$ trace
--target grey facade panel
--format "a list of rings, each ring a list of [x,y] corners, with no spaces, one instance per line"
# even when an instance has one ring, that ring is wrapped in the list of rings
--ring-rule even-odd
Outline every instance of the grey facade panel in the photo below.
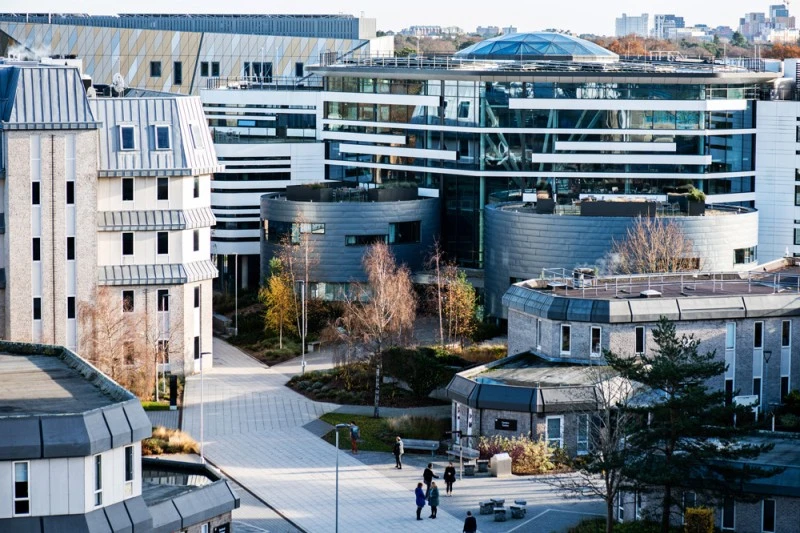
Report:
[[[680,320],[680,312],[676,299],[661,299],[655,298],[653,299],[632,299],[628,300],[632,316],[633,322],[657,322],[663,315],[671,320]]]
[[[86,514],[85,516],[87,527],[87,531],[90,533],[117,533],[117,531],[111,526],[106,515],[105,508],[101,508]]]
[[[172,533],[182,528],[182,518],[172,500],[169,500],[158,504],[149,506],[148,509],[152,517],[152,523],[150,531],[153,533]]]
[[[41,444],[41,434],[38,417],[33,418],[10,418],[0,419],[0,460],[8,460],[37,458],[41,456],[42,449]]]
[[[413,271],[423,270],[426,255],[430,252],[439,233],[439,199],[431,198],[408,201],[384,202],[312,202],[290,201],[276,198],[269,194],[261,197],[261,219],[291,223],[300,220],[309,223],[325,223],[325,234],[309,234],[317,260],[312,269],[311,280],[320,282],[341,283],[366,280],[361,261],[367,246],[345,246],[345,240],[347,235],[389,235],[389,223],[400,222],[420,221],[420,243],[389,245],[398,263],[404,263]],[[262,230],[261,239],[261,262],[262,276],[268,275],[269,261],[277,252],[278,245],[268,242]]]
[[[88,514],[86,515],[70,515],[48,516],[42,517],[42,529],[43,533],[95,533],[90,528],[88,521]],[[108,532],[110,529],[106,529]]]
[[[84,414],[84,423],[86,427],[90,445],[90,454],[95,454],[112,448],[112,437],[103,415],[103,411],[98,410]]]
[[[794,294],[775,294],[771,295],[748,295],[743,297],[746,312],[748,317],[792,316],[797,316],[800,312],[800,295]]]
[[[41,521],[40,517],[23,517],[19,518],[0,519],[0,531],[6,532],[23,533],[43,533]]]
[[[123,501],[128,515],[131,520],[134,533],[142,533],[151,531],[153,524],[153,520],[148,509],[146,504],[141,496],[134,498],[130,498]]]
[[[482,409],[495,409],[500,410],[523,411],[527,409],[533,402],[532,397],[537,389],[529,387],[519,387],[503,385],[480,384],[480,390],[478,394],[478,403],[477,408]]]
[[[564,216],[515,211],[503,208],[504,203],[486,206],[484,216],[485,226],[485,280],[487,313],[492,316],[506,317],[501,301],[512,280],[538,278],[544,268],[561,268],[570,269],[583,266],[597,267],[603,270],[604,259],[612,247],[612,241],[624,239],[628,229],[637,219],[630,217],[596,217]],[[734,250],[756,246],[758,241],[758,212],[691,217],[670,217],[692,241],[703,270],[731,271],[751,265],[734,265]]]
[[[103,411],[103,416],[111,438],[111,446],[115,448],[132,443],[131,434],[131,429],[123,410],[122,406],[114,406]]]
[[[138,400],[129,400],[122,405],[123,409],[127,418],[131,431],[131,441],[139,441],[150,437],[152,433],[152,424],[150,420]]]
[[[226,481],[220,480],[208,485],[196,488],[190,492],[176,497],[172,500],[182,518],[182,524],[184,528],[225,513],[229,512],[238,507],[238,501],[229,488]]]
[[[88,432],[83,415],[66,415],[62,416],[41,416],[42,439],[43,445],[42,458],[89,456],[93,453]]]
[[[473,380],[457,375],[455,375],[446,389],[447,397],[452,400],[464,404],[468,404],[470,397],[477,385]]]
[[[683,320],[697,320],[727,318],[744,318],[746,315],[746,311],[742,297],[717,297],[715,298],[685,298],[677,300],[678,305],[680,309],[680,318]]]
[[[125,507],[124,502],[120,502],[103,508],[107,521],[114,533],[133,533],[133,525]]]

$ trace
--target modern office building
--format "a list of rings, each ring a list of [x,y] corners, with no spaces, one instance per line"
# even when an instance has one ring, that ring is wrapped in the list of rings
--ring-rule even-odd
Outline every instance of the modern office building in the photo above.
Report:
[[[0,262],[3,274],[0,334],[5,339],[66,345],[90,356],[95,348],[97,318],[107,312],[141,317],[142,329],[156,344],[173,374],[194,373],[202,353],[211,353],[211,282],[217,272],[210,260],[210,227],[215,223],[210,208],[210,176],[220,169],[198,97],[163,96],[107,98],[88,98],[78,68],[12,61],[0,64],[0,97],[4,103],[0,136],[1,191],[5,217]],[[96,310],[101,292],[112,296],[113,309]]]
[[[309,262],[310,279],[313,283],[309,290],[314,297],[330,300],[343,299],[349,283],[366,281],[362,259],[367,246],[376,242],[387,243],[398,262],[405,264],[414,272],[424,270],[426,257],[430,254],[439,233],[439,199],[419,196],[416,187],[366,189],[359,187],[319,187],[291,186],[285,192],[262,196],[261,201],[261,252],[262,278],[269,275],[269,259],[278,254],[278,247],[287,242],[299,243],[302,236],[309,239],[309,248],[313,256]]]
[[[670,36],[675,34],[675,29],[685,28],[685,22],[683,17],[672,14],[655,14],[653,20],[654,24],[653,29],[653,37],[660,39],[670,39]]]
[[[646,13],[639,16],[629,16],[624,13],[621,16],[615,19],[615,37],[624,37],[629,35],[633,35],[641,37],[649,37],[651,32],[651,21],[650,16]]]
[[[322,134],[348,135],[348,140],[328,139],[325,158],[328,179],[364,182],[416,181],[424,194],[439,195],[442,208],[442,247],[464,267],[485,267],[486,231],[484,211],[491,195],[508,191],[548,190],[556,203],[566,205],[590,196],[632,196],[664,201],[669,189],[690,183],[705,192],[709,204],[726,203],[752,208],[755,200],[755,102],[759,87],[779,75],[719,65],[625,62],[601,47],[575,37],[547,32],[506,36],[477,43],[448,59],[379,59],[346,61],[310,68],[324,78]]]
[[[375,38],[375,20],[344,15],[310,15],[134,14],[102,16],[79,14],[22,14],[9,13],[0,15],[0,55],[36,59],[47,56],[76,57],[83,59],[86,73],[98,84],[111,84],[116,74],[120,74],[127,86],[183,94],[198,94],[210,78],[249,77],[264,83],[300,80],[306,76],[305,66],[350,54],[379,53],[388,40]]]
[[[239,506],[239,500],[229,484],[204,466],[167,461],[143,465],[141,441],[150,436],[152,425],[137,398],[73,352],[63,347],[1,341],[0,346],[0,372],[4,383],[0,390],[0,488],[0,531],[45,533],[146,532],[156,533],[230,531],[232,510]]]

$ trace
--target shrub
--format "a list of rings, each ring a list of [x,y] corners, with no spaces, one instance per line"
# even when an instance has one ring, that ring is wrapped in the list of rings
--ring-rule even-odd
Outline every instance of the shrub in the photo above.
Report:
[[[176,453],[186,454],[199,453],[199,448],[196,442],[189,435],[179,430],[159,426],[154,428],[151,437],[142,441],[142,451],[143,455],[175,454]]]
[[[685,533],[714,533],[714,513],[712,509],[700,507],[702,508],[687,508],[685,512]]]
[[[437,418],[425,416],[416,416],[404,415],[400,417],[387,419],[387,426],[389,434],[389,438],[393,440],[397,435],[406,438],[414,439],[433,440],[439,441],[450,428],[451,422],[449,418]]]
[[[147,411],[162,411],[170,409],[170,405],[168,401],[162,401],[158,402],[152,401],[142,401],[141,403],[144,410]]]
[[[497,435],[490,437],[480,437],[478,448],[481,459],[488,459],[498,453],[504,452],[509,454],[512,460],[512,474],[541,474],[555,469],[557,465],[553,462],[552,458],[556,449],[550,446],[543,439],[534,440],[524,435],[509,438]]]
[[[789,429],[796,429],[800,424],[800,419],[797,415],[791,414],[786,414],[779,417],[779,424],[783,427]]]
[[[507,333],[507,328],[492,322],[479,322],[472,335],[472,342],[480,342],[504,335]]]
[[[384,372],[388,375],[406,382],[414,395],[419,398],[427,397],[433,390],[444,385],[452,378],[453,372],[449,369],[437,358],[436,353],[433,349],[424,347],[415,349],[393,348],[386,351],[383,356]]]

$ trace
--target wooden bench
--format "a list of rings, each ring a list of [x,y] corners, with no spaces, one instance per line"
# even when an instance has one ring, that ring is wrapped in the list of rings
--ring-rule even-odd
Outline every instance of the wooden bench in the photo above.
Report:
[[[480,452],[477,450],[456,444],[453,444],[451,449],[447,451],[447,455],[456,458],[462,457],[467,460],[477,460],[480,456]]]
[[[403,439],[403,445],[404,449],[420,450],[425,451],[430,451],[433,457],[441,444],[437,441],[430,440],[410,439]]]

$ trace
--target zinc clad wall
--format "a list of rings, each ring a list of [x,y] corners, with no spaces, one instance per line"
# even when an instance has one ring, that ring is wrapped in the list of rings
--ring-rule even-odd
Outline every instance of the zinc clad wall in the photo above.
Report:
[[[408,201],[386,202],[298,202],[264,196],[261,200],[261,219],[269,221],[293,222],[299,220],[309,223],[325,223],[325,234],[310,234],[317,263],[313,266],[312,280],[335,283],[366,280],[361,263],[366,246],[345,246],[346,235],[366,235],[389,234],[389,223],[398,222],[420,221],[420,242],[415,244],[403,244],[389,245],[398,263],[404,263],[413,271],[421,270],[425,259],[439,233],[439,200],[432,198]],[[262,277],[268,275],[269,260],[275,255],[277,247],[274,243],[267,242],[262,223],[261,247]]]
[[[598,266],[601,272],[605,270],[601,264],[604,257],[611,249],[614,240],[623,240],[629,227],[637,220],[631,217],[597,217],[563,216],[512,211],[496,206],[487,206],[485,213],[485,278],[487,313],[493,316],[505,318],[506,312],[501,305],[501,298],[509,286],[511,278],[524,279],[539,278],[543,268],[572,268],[580,266]],[[696,217],[670,217],[694,243],[695,255],[701,259],[701,269],[711,271],[728,271],[752,267],[752,264],[734,266],[734,250],[756,246],[758,242],[758,212],[752,211],[738,214],[729,213]]]

